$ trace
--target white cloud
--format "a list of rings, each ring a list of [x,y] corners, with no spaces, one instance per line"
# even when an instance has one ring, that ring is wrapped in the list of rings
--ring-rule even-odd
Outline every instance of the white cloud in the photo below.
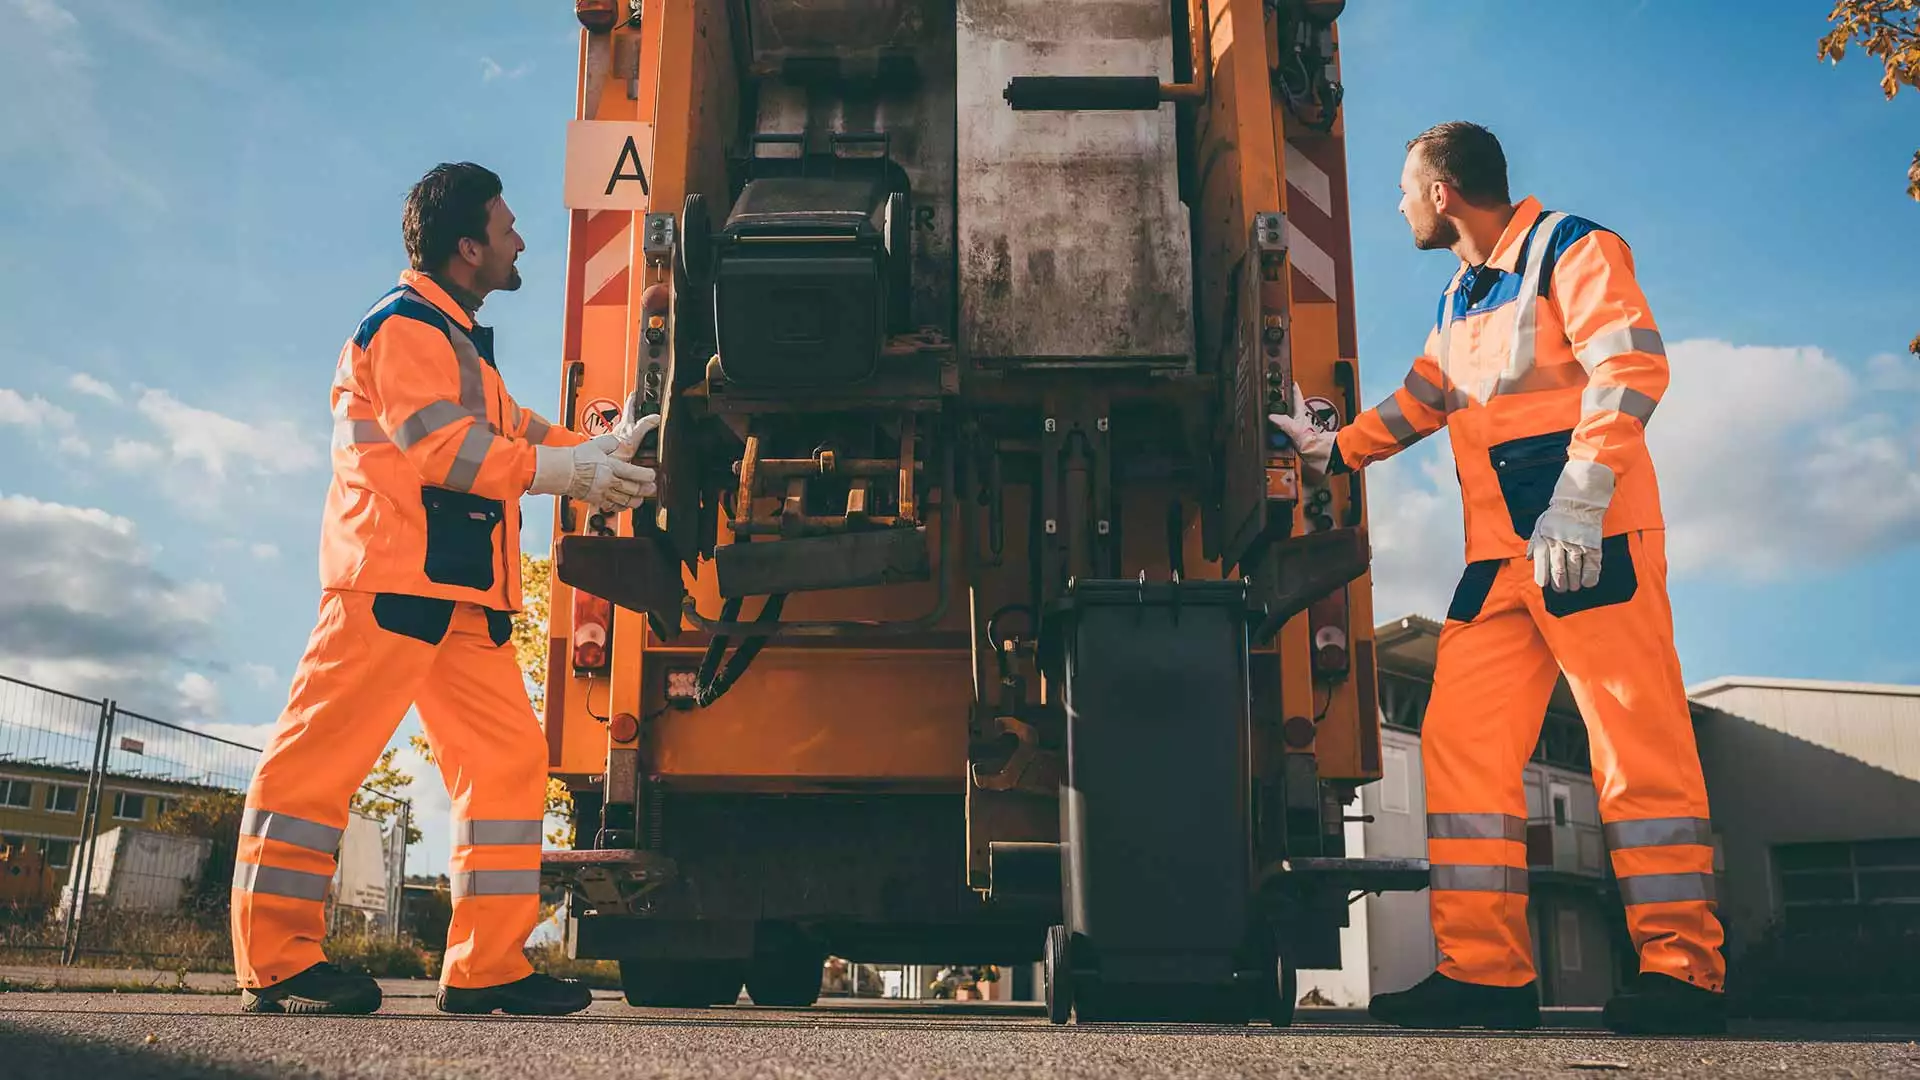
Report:
[[[277,559],[280,554],[279,548],[271,543],[255,543],[249,546],[249,553],[256,559],[262,561],[271,561]]]
[[[28,397],[10,388],[0,388],[0,424],[4,424],[63,432],[73,431],[76,421],[74,414],[38,396]]]
[[[119,402],[119,394],[110,384],[84,373],[75,373],[68,379],[68,386],[76,392],[100,398],[110,402]]]
[[[222,712],[222,702],[219,687],[209,678],[198,672],[189,672],[182,676],[176,686],[179,699],[187,711],[187,718],[198,718],[216,716]]]
[[[482,56],[481,61],[483,82],[492,82],[499,79],[516,80],[525,75],[530,69],[530,64],[523,63],[511,69],[507,69],[490,57]]]
[[[1874,360],[1866,381],[1820,349],[1742,346],[1710,339],[1670,343],[1670,386],[1649,426],[1647,440],[1660,485],[1671,574],[1741,581],[1771,581],[1795,569],[1828,569],[1920,542],[1920,421],[1900,397],[1874,397],[1893,380],[1920,378],[1920,366],[1893,356]],[[1366,470],[1377,612],[1383,620],[1407,613],[1442,616],[1464,563],[1458,485],[1444,433],[1406,456]]]
[[[241,666],[240,670],[259,688],[266,689],[273,687],[278,681],[278,677],[275,671],[271,666],[254,663],[248,663]]]
[[[165,390],[146,389],[137,401],[137,408],[163,435],[173,462],[200,466],[211,479],[226,479],[231,469],[258,475],[275,475],[301,471],[319,464],[322,459],[317,447],[285,421],[273,421],[263,426],[185,404]]]
[[[131,471],[149,468],[159,465],[165,456],[161,448],[151,443],[120,438],[115,440],[108,450],[107,460],[116,467]]]
[[[1891,392],[1920,393],[1920,357],[1910,353],[1896,354],[1881,354],[1870,359],[1868,366],[1868,382],[1872,389]]]
[[[0,585],[0,671],[76,694],[117,697],[132,708],[161,717],[198,717],[219,703],[204,690],[204,677],[186,670],[185,658],[211,640],[214,623],[224,605],[224,595],[217,583],[177,581],[158,571],[132,522],[101,510],[64,505],[13,495],[0,498]]]

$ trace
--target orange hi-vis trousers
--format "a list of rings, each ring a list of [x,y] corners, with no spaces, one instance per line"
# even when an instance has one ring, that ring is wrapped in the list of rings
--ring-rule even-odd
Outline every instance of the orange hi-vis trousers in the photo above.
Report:
[[[1716,992],[1724,987],[1723,932],[1717,919],[1708,801],[1672,634],[1662,530],[1626,532],[1603,540],[1602,576],[1596,587],[1561,594],[1539,587],[1526,557],[1470,563],[1464,574],[1440,637],[1433,690],[1422,728],[1422,754],[1427,798],[1431,912],[1443,974],[1462,982],[1520,986],[1535,978],[1527,915],[1526,805],[1523,776],[1559,676],[1564,671],[1587,727],[1604,833],[1642,971],[1663,973]]]
[[[454,901],[441,982],[459,988],[483,988],[515,981],[532,972],[522,948],[538,921],[538,893],[547,750],[510,643],[511,616],[467,603],[398,595],[328,590],[322,593],[319,618],[292,683],[290,699],[258,766],[246,799],[232,893],[231,928],[239,986],[267,987],[323,961],[324,905],[352,795],[361,786],[410,706],[416,707],[452,801],[451,893]]]

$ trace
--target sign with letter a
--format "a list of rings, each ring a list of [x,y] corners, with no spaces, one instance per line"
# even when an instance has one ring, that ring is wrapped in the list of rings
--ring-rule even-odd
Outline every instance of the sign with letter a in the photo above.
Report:
[[[573,121],[568,124],[564,181],[564,203],[570,209],[643,211],[648,208],[653,158],[653,123],[640,121]]]

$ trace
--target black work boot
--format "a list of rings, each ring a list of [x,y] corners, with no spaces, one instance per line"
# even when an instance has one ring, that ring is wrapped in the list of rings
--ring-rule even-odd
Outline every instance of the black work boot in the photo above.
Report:
[[[249,1013],[267,1013],[363,1015],[377,1011],[382,1001],[382,994],[376,981],[369,976],[344,973],[329,962],[320,962],[272,986],[241,989],[241,1011]]]
[[[1611,998],[1604,1007],[1602,1017],[1604,1025],[1615,1033],[1676,1035],[1719,1034],[1726,1032],[1725,994],[1703,988],[1662,973],[1642,972],[1633,987]]]
[[[578,980],[562,980],[537,972],[514,982],[486,988],[459,988],[442,985],[437,1002],[440,1012],[461,1014],[487,1014],[499,1011],[512,1015],[554,1016],[571,1014],[587,1008],[592,1002],[591,990]]]
[[[1446,1029],[1469,1027],[1510,1030],[1536,1029],[1540,1022],[1537,991],[1533,982],[1517,987],[1501,987],[1457,981],[1437,972],[1406,991],[1373,996],[1368,1013],[1381,1022],[1409,1028]]]

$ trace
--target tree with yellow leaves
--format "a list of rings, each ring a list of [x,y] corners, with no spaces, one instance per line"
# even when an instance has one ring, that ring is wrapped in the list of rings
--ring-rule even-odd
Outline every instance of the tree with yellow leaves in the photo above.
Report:
[[[1887,100],[1893,100],[1902,84],[1920,92],[1920,0],[1839,0],[1830,12],[1829,22],[1834,27],[1819,43],[1819,58],[1838,64],[1851,44],[1857,44],[1871,57],[1882,62],[1884,71],[1880,86]],[[1916,151],[1908,172],[1908,195],[1920,201],[1920,150]],[[1910,343],[1910,351],[1920,356],[1920,335]]]

